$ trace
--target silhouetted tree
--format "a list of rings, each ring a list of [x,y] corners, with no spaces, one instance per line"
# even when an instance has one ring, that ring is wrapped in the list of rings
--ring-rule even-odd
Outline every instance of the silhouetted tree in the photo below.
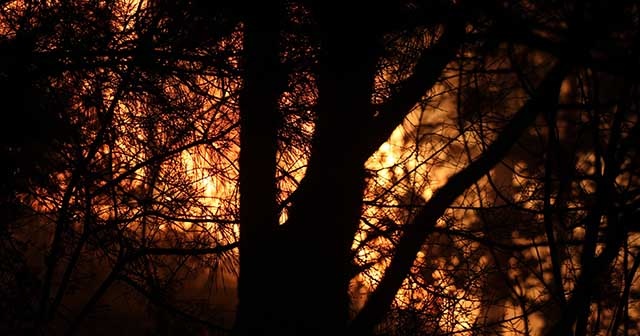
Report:
[[[103,3],[90,1],[50,3],[13,1],[2,4],[3,51],[2,94],[9,106],[14,106],[14,123],[3,123],[2,156],[7,165],[2,187],[3,217],[2,235],[3,275],[1,285],[3,304],[2,330],[9,334],[72,334],[89,330],[102,301],[117,311],[123,309],[106,295],[109,291],[131,293],[124,284],[139,294],[134,307],[145,301],[199,326],[215,326],[196,315],[212,309],[185,308],[169,293],[182,287],[197,269],[203,269],[203,261],[193,257],[205,256],[215,282],[219,281],[215,264],[224,263],[230,273],[234,258],[227,255],[236,245],[232,226],[235,221],[232,207],[212,207],[209,198],[216,196],[221,204],[233,197],[230,190],[212,196],[200,182],[210,174],[218,176],[211,184],[235,177],[234,164],[218,159],[235,152],[233,140],[237,124],[233,112],[235,70],[230,61],[236,45],[220,38],[235,30],[232,14],[214,19],[212,13],[199,11],[186,3],[135,2]],[[200,36],[193,44],[191,31],[211,31]],[[180,23],[188,16],[208,19]],[[135,310],[124,309],[123,317]]]
[[[395,1],[376,5],[330,1],[274,1],[226,3],[153,0],[149,1],[3,2],[0,6],[0,94],[15,107],[16,120],[3,126],[1,156],[7,163],[2,184],[3,225],[0,232],[0,291],[3,303],[2,330],[9,333],[84,334],[110,319],[143,318],[144,325],[123,333],[232,333],[237,335],[412,334],[631,335],[640,316],[637,306],[638,156],[638,5],[630,1],[504,1]],[[203,303],[186,296],[204,282],[213,288],[237,287],[237,308],[228,316],[213,311],[225,305],[221,291]]]

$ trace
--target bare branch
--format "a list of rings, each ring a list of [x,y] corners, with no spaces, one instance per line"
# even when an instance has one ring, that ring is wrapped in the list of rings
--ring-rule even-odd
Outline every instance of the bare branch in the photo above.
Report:
[[[461,23],[454,21],[447,26],[444,33],[436,43],[422,54],[418,60],[412,75],[397,85],[396,92],[384,103],[376,107],[378,116],[373,119],[370,126],[369,136],[364,147],[367,157],[373,154],[383,142],[387,140],[392,131],[397,127],[416,104],[435,84],[440,77],[446,65],[452,60],[459,48],[464,36],[464,28]]]
[[[146,255],[166,255],[195,256],[211,254],[218,254],[222,253],[227,252],[236,248],[239,246],[239,242],[229,243],[230,244],[220,245],[209,248],[146,248],[142,249],[135,255],[139,257]]]
[[[433,227],[452,202],[463,192],[501,160],[518,138],[529,126],[540,112],[555,108],[560,86],[565,77],[568,70],[564,64],[558,63],[548,74],[537,90],[537,95],[533,97],[520,109],[494,142],[489,146],[484,154],[448,180],[447,184],[438,190],[418,214],[412,223],[408,225],[399,243],[391,262],[377,288],[370,296],[367,302],[352,324],[352,328],[356,334],[362,334],[372,329],[383,317],[414,262],[416,255]]]

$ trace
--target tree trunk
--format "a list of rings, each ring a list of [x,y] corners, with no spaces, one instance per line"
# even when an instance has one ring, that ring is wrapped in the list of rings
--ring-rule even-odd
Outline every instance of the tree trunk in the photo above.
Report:
[[[234,332],[239,335],[276,334],[271,332],[269,322],[273,320],[273,309],[271,305],[273,289],[269,277],[264,272],[270,264],[277,263],[274,245],[270,238],[277,224],[275,171],[276,167],[277,133],[279,122],[278,100],[286,77],[281,71],[279,62],[280,8],[278,1],[266,1],[251,4],[245,17],[243,69],[244,73],[244,80],[240,98],[240,132],[241,149],[239,161],[240,169],[240,273],[238,287],[238,307]]]
[[[346,329],[350,303],[348,292],[351,256],[350,247],[359,222],[364,186],[364,163],[366,156],[358,140],[363,133],[360,126],[371,117],[371,99],[376,56],[370,48],[376,42],[361,30],[350,31],[338,24],[339,30],[332,31],[322,38],[324,53],[320,56],[318,78],[319,97],[316,122],[309,167],[290,208],[288,222],[280,227],[274,226],[275,220],[272,185],[273,172],[257,171],[274,165],[275,161],[263,153],[274,154],[271,139],[273,133],[265,134],[267,128],[277,129],[277,125],[268,124],[267,115],[276,109],[277,92],[267,91],[268,83],[251,76],[251,62],[258,62],[274,55],[274,43],[258,46],[276,38],[275,34],[266,37],[266,27],[253,29],[253,39],[249,20],[245,38],[247,79],[243,93],[242,119],[241,186],[241,229],[239,307],[236,328],[237,334],[264,335],[309,335],[340,334]],[[251,120],[261,120],[262,128],[250,129]],[[276,17],[263,7],[263,19]],[[271,75],[268,70],[261,73],[266,78]],[[257,27],[266,23],[253,21]],[[262,134],[260,142],[254,134]],[[254,81],[253,91],[250,80]]]
[[[318,87],[319,97],[316,122],[309,166],[289,212],[289,221],[283,227],[276,285],[278,296],[272,299],[279,301],[281,314],[280,324],[286,326],[277,331],[281,335],[311,335],[342,334],[346,328],[349,315],[350,300],[348,292],[351,257],[351,246],[361,213],[364,184],[364,152],[358,145],[362,130],[359,125],[370,117],[370,102],[375,71],[375,53],[368,48],[375,43],[363,34],[351,34],[346,30],[338,34],[328,34],[323,47],[325,53],[321,56],[318,77]]]

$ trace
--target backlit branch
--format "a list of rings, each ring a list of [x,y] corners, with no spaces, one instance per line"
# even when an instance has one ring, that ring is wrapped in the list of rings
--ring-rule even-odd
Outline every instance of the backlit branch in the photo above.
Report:
[[[481,157],[450,178],[446,185],[438,190],[417,215],[413,222],[407,225],[395,253],[378,286],[354,321],[352,327],[357,334],[371,330],[383,317],[412,266],[416,256],[434,226],[453,201],[501,160],[515,142],[535,119],[540,112],[555,108],[560,86],[568,70],[564,64],[558,63],[548,74],[537,90],[537,95],[533,97],[523,106]]]
[[[445,67],[454,57],[458,50],[464,36],[464,26],[458,22],[453,22],[446,27],[444,33],[435,45],[424,51],[418,60],[412,75],[398,84],[395,91],[388,100],[376,107],[378,116],[373,119],[370,126],[370,136],[365,146],[367,157],[372,155],[402,121],[421,98],[433,87],[440,77]]]
[[[230,244],[220,245],[209,248],[145,248],[138,251],[137,256],[150,255],[158,255],[181,256],[195,256],[213,254],[220,254],[234,249],[239,246],[239,242],[229,243]]]

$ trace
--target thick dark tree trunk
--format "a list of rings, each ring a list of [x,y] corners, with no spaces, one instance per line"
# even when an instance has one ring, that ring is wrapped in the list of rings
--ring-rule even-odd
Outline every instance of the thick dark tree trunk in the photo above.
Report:
[[[279,78],[271,71],[276,69],[277,34],[267,33],[276,27],[274,19],[278,16],[267,8],[258,9],[263,17],[247,21],[245,48],[247,55],[245,66],[247,72],[242,99],[241,208],[241,263],[239,296],[240,300],[236,331],[241,334],[315,335],[346,332],[349,321],[350,299],[348,293],[352,261],[351,246],[361,215],[365,177],[364,162],[384,142],[414,104],[433,85],[457,47],[458,35],[447,34],[431,53],[426,53],[416,68],[416,74],[403,83],[399,97],[390,98],[392,110],[377,111],[381,116],[375,116],[371,102],[380,44],[377,20],[365,24],[352,18],[360,16],[360,6],[336,8],[322,3],[315,3],[313,10],[318,23],[321,48],[317,70],[317,80],[319,97],[310,159],[306,174],[291,203],[288,222],[280,227],[276,226],[273,199],[273,171],[256,171],[274,164],[274,134],[264,128],[278,127],[267,120],[269,115],[276,118],[276,104],[278,93],[269,82],[259,78]],[[268,273],[259,271],[268,268]]]
[[[364,184],[364,157],[362,149],[357,146],[358,140],[362,133],[362,124],[369,116],[374,70],[373,62],[366,63],[375,56],[367,49],[367,44],[361,45],[353,42],[366,40],[365,36],[350,36],[347,30],[343,36],[330,36],[330,41],[334,43],[325,46],[326,53],[321,59],[318,81],[319,98],[315,133],[309,166],[297,198],[290,213],[290,222],[287,226],[295,252],[303,256],[303,264],[293,261],[294,272],[289,279],[301,279],[298,290],[305,293],[301,298],[306,308],[297,311],[303,315],[295,318],[305,322],[298,334],[340,334],[347,327],[349,302],[348,290],[351,256],[350,249],[355,232],[358,226],[362,204]]]
[[[279,122],[278,101],[286,76],[280,69],[279,53],[280,19],[280,7],[278,1],[265,1],[251,4],[246,10],[244,37],[244,57],[243,61],[244,81],[240,99],[241,152],[239,161],[240,169],[240,274],[238,288],[238,296],[239,304],[236,319],[235,334],[243,335],[278,334],[273,332],[271,323],[277,313],[272,309],[273,291],[271,280],[274,275],[279,276],[277,272],[265,273],[271,265],[277,263],[272,236],[277,223],[275,171],[276,167],[277,133]]]
[[[278,93],[268,79],[280,76],[269,71],[277,69],[277,34],[272,32],[277,26],[271,20],[278,16],[267,6],[261,9],[262,16],[248,20],[245,34],[245,58],[246,79],[242,98],[241,205],[241,229],[239,307],[236,329],[238,334],[301,335],[340,334],[346,329],[350,304],[348,290],[351,256],[350,247],[359,222],[364,184],[364,170],[365,152],[359,145],[363,130],[361,126],[371,117],[371,97],[375,72],[375,40],[366,32],[337,24],[340,30],[332,30],[322,37],[323,51],[319,61],[318,82],[319,98],[314,138],[309,166],[289,212],[289,221],[281,227],[275,226],[275,210],[273,183],[275,156],[276,105]]]

